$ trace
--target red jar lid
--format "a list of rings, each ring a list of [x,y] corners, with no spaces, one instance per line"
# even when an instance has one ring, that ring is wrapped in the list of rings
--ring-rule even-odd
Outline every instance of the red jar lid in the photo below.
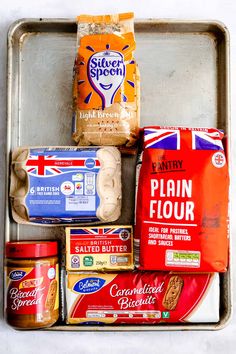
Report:
[[[45,257],[56,256],[58,252],[58,246],[57,242],[53,241],[24,241],[20,242],[7,242],[6,247],[6,257],[9,258],[38,258]]]

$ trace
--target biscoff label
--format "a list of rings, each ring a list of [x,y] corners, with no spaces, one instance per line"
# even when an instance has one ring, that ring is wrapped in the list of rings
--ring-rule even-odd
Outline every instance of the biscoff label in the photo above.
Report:
[[[67,270],[124,270],[133,269],[133,235],[132,226],[122,226],[87,227],[75,227],[66,229],[66,260]]]
[[[15,268],[7,267],[7,272],[6,276],[7,284],[7,312],[13,314],[35,314],[42,313],[49,309],[58,309],[59,305],[58,298],[58,266],[42,265],[36,268]]]
[[[89,274],[83,274],[69,273],[67,276],[67,322],[72,324],[79,323],[105,323],[109,324],[128,323],[139,323],[180,322],[188,321],[189,316],[195,312],[201,302],[204,301],[205,294],[211,286],[213,275],[209,274],[173,274],[165,272],[124,272],[117,274],[101,274],[97,273]],[[219,307],[214,315],[217,320]],[[203,323],[205,315],[201,315]]]
[[[135,239],[140,249],[140,256],[139,260],[140,268],[146,270],[169,270],[173,269],[187,271],[226,271],[228,254],[228,171],[222,143],[223,133],[217,129],[161,127],[144,128],[144,151],[138,186]]]

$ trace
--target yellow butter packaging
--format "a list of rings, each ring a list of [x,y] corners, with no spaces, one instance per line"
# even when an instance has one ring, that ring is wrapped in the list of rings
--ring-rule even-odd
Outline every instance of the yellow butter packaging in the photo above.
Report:
[[[112,225],[106,225],[108,226],[85,227],[66,227],[66,267],[68,271],[106,271],[129,270],[134,269],[133,254],[133,230],[132,226]]]

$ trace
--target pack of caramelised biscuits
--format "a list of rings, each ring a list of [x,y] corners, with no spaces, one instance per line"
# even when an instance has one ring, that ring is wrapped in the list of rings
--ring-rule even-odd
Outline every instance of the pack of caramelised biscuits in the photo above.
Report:
[[[66,275],[65,284],[66,304],[65,323],[75,325],[130,324],[191,323],[215,323],[219,321],[220,298],[219,273],[228,271],[228,209],[229,177],[226,157],[223,144],[224,132],[220,129],[206,127],[148,126],[140,129],[140,79],[139,70],[134,56],[135,44],[133,13],[124,14],[97,16],[82,15],[78,17],[77,49],[73,72],[73,98],[72,137],[79,146],[57,147],[19,147],[12,154],[10,195],[13,219],[19,223],[52,226],[64,225],[66,242]],[[137,153],[136,192],[136,202],[133,225],[121,225],[117,223],[122,210],[122,161],[121,151],[128,153]]]

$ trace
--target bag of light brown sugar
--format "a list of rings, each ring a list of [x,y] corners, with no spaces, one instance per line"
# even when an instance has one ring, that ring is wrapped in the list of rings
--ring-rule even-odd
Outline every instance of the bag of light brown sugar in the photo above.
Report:
[[[122,145],[131,146],[135,144],[138,137],[139,128],[140,84],[139,71],[133,55],[135,48],[133,13],[126,13],[126,14],[94,16],[82,15],[77,18],[78,23],[77,44],[77,53],[74,67],[73,90],[73,139],[80,145]]]

